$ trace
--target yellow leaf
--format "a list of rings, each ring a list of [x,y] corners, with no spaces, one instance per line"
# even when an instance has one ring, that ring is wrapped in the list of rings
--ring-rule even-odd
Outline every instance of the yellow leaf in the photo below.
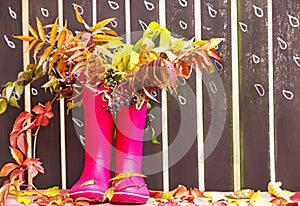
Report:
[[[49,188],[42,193],[46,195],[49,197],[55,196],[60,194],[60,191],[58,186],[53,186],[55,187]]]
[[[86,24],[81,15],[78,9],[78,5],[76,3],[75,7],[76,17],[78,22],[84,24],[85,28],[88,30],[90,30],[90,27]]]
[[[61,48],[63,45],[65,41],[67,31],[64,29],[59,33],[57,41],[57,48],[60,49],[61,49]]]
[[[106,42],[112,40],[120,40],[123,38],[111,36],[102,34],[96,34],[98,35],[94,35],[93,38],[94,41]]]
[[[89,180],[85,182],[84,182],[79,186],[82,187],[86,185],[90,185],[95,184],[95,180],[91,179],[92,180]]]
[[[44,51],[43,54],[40,58],[40,62],[42,62],[46,60],[49,56],[52,50],[53,50],[53,46],[51,46],[47,47]]]
[[[40,38],[43,42],[46,42],[46,37],[45,32],[43,28],[43,26],[40,21],[38,17],[36,17],[37,23],[38,31]]]
[[[37,44],[34,50],[34,52],[33,56],[36,61],[36,56],[38,52],[44,44],[46,42],[41,42]]]
[[[107,198],[110,202],[113,197],[114,193],[114,188],[109,188],[109,189],[105,191],[104,196],[104,198]]]
[[[50,34],[50,38],[49,40],[51,45],[53,46],[55,43],[56,39],[56,35],[58,27],[58,18],[56,18],[56,20],[52,27]]]
[[[98,31],[99,30],[100,30],[106,25],[110,22],[116,18],[107,18],[109,19],[105,19],[99,22],[95,25],[92,27],[91,32],[93,33]]]
[[[38,40],[37,39],[33,41],[32,41],[27,48],[24,53],[26,53],[30,51],[34,46]]]
[[[18,196],[16,200],[20,203],[22,203],[27,206],[29,205],[31,201],[29,199],[24,197]]]
[[[28,28],[31,34],[37,39],[38,39],[38,35],[35,29],[30,25],[28,25]]]
[[[25,41],[31,41],[35,39],[34,37],[28,36],[12,36],[15,38]]]

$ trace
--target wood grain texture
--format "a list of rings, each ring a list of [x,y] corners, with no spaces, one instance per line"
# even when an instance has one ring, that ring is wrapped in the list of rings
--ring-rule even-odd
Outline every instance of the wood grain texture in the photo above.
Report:
[[[206,142],[213,140],[214,144],[217,143],[211,154],[205,159],[205,186],[206,190],[219,190],[226,191],[233,190],[232,137],[232,111],[231,107],[232,101],[232,89],[231,52],[231,40],[230,1],[218,1],[204,0],[201,4],[201,15],[202,39],[209,39],[215,37],[222,37],[226,40],[219,45],[218,52],[223,56],[224,60],[223,62],[214,61],[216,72],[212,74],[207,74],[204,70],[203,75],[203,89],[204,131],[204,150],[206,154],[211,151],[211,146]],[[221,134],[217,132],[222,129],[223,125],[223,130]]]
[[[49,126],[40,130],[37,141],[37,147],[36,156],[42,160],[45,171],[45,175],[38,175],[34,180],[34,184],[39,188],[46,188],[50,187],[54,185],[61,186],[60,165],[60,136],[59,113],[59,105],[57,101],[53,105],[53,110],[55,117],[51,121]],[[37,0],[29,0],[29,23],[36,29],[36,17],[39,18],[43,25],[52,24],[58,16],[57,9],[58,8],[57,1]],[[41,79],[33,83],[31,89],[31,102],[32,106],[33,106],[39,103],[43,104],[52,99],[53,96],[49,93],[45,93],[44,89],[39,87],[47,81],[47,78],[41,78]]]
[[[13,38],[12,35],[17,35],[22,34],[22,21],[21,2],[17,0],[11,1],[0,1],[0,8],[3,12],[0,16],[0,21],[2,22],[0,26],[0,34],[1,38],[0,43],[0,84],[1,88],[7,81],[13,81],[17,77],[17,73],[23,69],[22,41]],[[15,108],[9,107],[6,112],[0,116],[0,155],[0,167],[2,167],[5,163],[9,162],[13,162],[13,159],[11,157],[9,149],[9,135],[12,129],[15,118],[17,117],[22,110],[19,110]],[[19,103],[21,108],[23,108],[23,99],[21,98]],[[1,178],[0,179],[0,186],[7,178]],[[12,16],[10,15],[9,8],[13,12]],[[11,42],[11,48],[6,41]]]
[[[241,1],[239,5],[239,20],[240,25],[239,30],[239,54],[240,76],[240,124],[241,136],[242,174],[242,188],[265,189],[270,179],[269,162],[269,110],[268,66],[268,44],[267,40],[268,36],[267,29],[267,1]],[[257,168],[260,168],[258,172]]]
[[[294,56],[299,58],[300,54],[299,24],[300,8],[300,1],[290,1],[292,0],[282,1],[277,0],[273,4],[273,26],[274,58],[274,89],[275,101],[274,105],[275,111],[275,129],[276,173],[276,179],[283,181],[284,187],[290,190],[300,190],[298,172],[300,166],[299,161],[300,152],[299,147],[300,142],[299,137],[300,129],[299,125],[300,111],[300,99],[299,95],[300,91],[300,68],[299,61],[294,60]],[[278,38],[284,41],[286,45],[278,40]]]

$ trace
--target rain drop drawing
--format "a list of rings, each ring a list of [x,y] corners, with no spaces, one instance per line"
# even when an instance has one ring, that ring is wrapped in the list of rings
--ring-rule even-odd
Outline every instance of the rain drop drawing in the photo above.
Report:
[[[181,85],[185,85],[186,84],[186,80],[183,78],[179,77],[178,80],[179,84]]]
[[[261,97],[265,95],[265,91],[264,87],[260,84],[254,84],[254,86],[256,90],[259,95],[260,97],[261,95]]]
[[[85,137],[80,134],[79,137],[79,139],[81,143],[83,146],[84,148],[85,146]]]
[[[45,17],[49,17],[49,13],[48,9],[45,8],[41,8],[42,15]]]
[[[292,100],[294,96],[293,92],[283,89],[282,92],[283,96],[288,100]]]
[[[31,88],[31,94],[35,96],[39,95],[38,94],[38,90],[36,88],[32,87]]]
[[[84,126],[82,125],[84,125],[82,121],[74,117],[72,117],[72,121],[77,125],[75,126],[82,127]]]
[[[252,59],[255,64],[258,64],[260,61],[260,57],[256,56],[258,55],[252,54]]]
[[[178,99],[180,104],[183,105],[185,105],[187,102],[185,98],[183,96],[179,95],[178,94]]]
[[[146,0],[144,0],[144,5],[145,5],[147,10],[150,11],[151,11],[155,8],[154,4]]]
[[[182,27],[180,28],[184,30],[187,29],[188,25],[187,23],[181,20],[177,23],[179,23],[179,26]]]
[[[108,1],[108,3],[111,9],[115,10],[119,9],[120,6],[119,5],[117,2],[113,1],[109,0],[111,1]]]
[[[298,27],[299,26],[299,22],[298,18],[294,17],[295,16],[288,15],[289,19],[289,22],[292,27]]]
[[[187,0],[178,0],[179,4],[183,7],[186,7],[188,4]]]
[[[12,43],[11,39],[10,41],[6,35],[4,35],[4,38],[8,46],[13,49],[16,47],[14,43],[13,41]]]
[[[208,12],[211,17],[214,18],[217,16],[217,11],[215,9],[214,10],[210,4],[206,5],[208,6]]]
[[[263,18],[264,13],[263,15],[263,10],[259,7],[255,5],[253,5],[254,12],[256,16],[261,18],[262,16]]]
[[[215,92],[216,94],[218,90],[217,87],[213,81],[212,80],[209,84],[211,92],[215,94]]]
[[[216,68],[219,72],[222,71],[224,70],[222,69],[224,69],[222,64],[218,61],[214,61],[214,64]]]
[[[81,6],[77,4],[73,3],[74,10],[75,10],[77,5],[78,9],[78,10],[80,14],[83,14],[83,10],[82,6]]]
[[[138,21],[141,26],[143,31],[145,31],[147,28],[147,24],[143,21],[139,19]]]
[[[117,19],[113,19],[110,23],[113,28],[116,28],[118,26],[118,22],[115,20]]]
[[[243,32],[247,32],[248,28],[248,27],[245,23],[239,22],[240,27]]]
[[[287,44],[284,40],[279,37],[277,37],[277,39],[280,49],[284,49],[283,50],[287,49],[288,45]]]
[[[297,66],[300,67],[300,57],[297,56],[293,56],[293,59]]]
[[[14,12],[10,6],[8,8],[10,16],[14,19],[18,18],[17,17],[17,15],[15,11]]]

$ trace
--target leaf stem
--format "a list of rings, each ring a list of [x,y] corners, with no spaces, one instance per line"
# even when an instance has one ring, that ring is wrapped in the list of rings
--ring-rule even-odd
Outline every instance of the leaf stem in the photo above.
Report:
[[[34,136],[33,151],[33,158],[36,158],[36,153],[37,139],[38,134],[40,127],[40,125],[39,125],[36,131]]]

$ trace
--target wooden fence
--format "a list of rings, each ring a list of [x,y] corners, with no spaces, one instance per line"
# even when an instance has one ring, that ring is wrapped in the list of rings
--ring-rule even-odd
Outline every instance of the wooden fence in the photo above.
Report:
[[[61,23],[67,18],[69,28],[75,31],[83,28],[76,20],[73,5],[78,4],[82,13],[88,24],[92,25],[99,20],[109,17],[117,18],[111,25],[120,35],[142,30],[150,21],[157,21],[166,26],[174,33],[187,38],[207,39],[214,37],[223,37],[227,39],[217,48],[224,58],[224,62],[215,62],[217,72],[212,75],[193,73],[191,80],[186,82],[182,81],[176,95],[162,93],[159,97],[161,104],[154,104],[152,111],[156,118],[153,124],[158,132],[157,138],[162,144],[156,145],[146,136],[144,151],[145,156],[144,171],[148,176],[147,183],[150,189],[166,190],[173,189],[179,184],[209,190],[218,190],[227,191],[242,188],[265,189],[269,181],[281,180],[286,188],[292,190],[300,190],[299,168],[300,147],[300,127],[298,121],[300,117],[300,2],[296,0],[227,0],[221,1],[207,0],[54,0],[0,0],[1,13],[0,18],[0,84],[15,79],[16,75],[29,61],[29,55],[23,56],[22,42],[15,39],[11,36],[28,32],[26,28],[28,23],[35,24],[35,18],[39,17],[43,24],[52,23],[58,16]],[[65,115],[64,102],[60,101],[54,104],[55,117],[49,127],[42,129],[38,140],[37,155],[43,162],[46,174],[37,176],[34,181],[36,186],[42,188],[58,185],[63,188],[70,188],[80,175],[82,170],[84,149],[81,143],[83,139],[82,114],[78,111],[70,115]],[[0,117],[0,166],[11,160],[8,145],[8,137],[15,118],[20,111],[10,107],[7,112]],[[43,102],[49,96],[38,86],[42,81],[32,84],[25,99],[20,100],[22,108],[29,108],[39,102]]]

